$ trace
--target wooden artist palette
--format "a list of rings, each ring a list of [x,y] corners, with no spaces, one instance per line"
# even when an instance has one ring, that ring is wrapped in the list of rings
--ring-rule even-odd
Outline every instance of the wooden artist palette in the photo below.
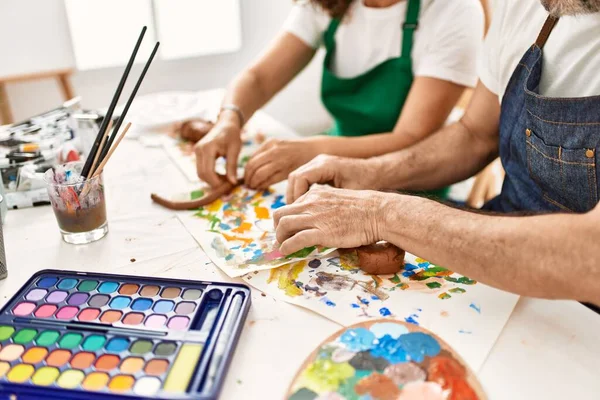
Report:
[[[68,399],[92,398],[180,399],[215,399],[218,395],[250,305],[250,292],[247,286],[234,284],[45,270],[33,276],[0,312],[0,397],[12,395],[17,399],[55,398]]]
[[[311,400],[315,399],[340,400],[357,400],[362,399],[385,400],[443,400],[482,400],[486,398],[484,393],[474,374],[453,350],[437,336],[415,325],[387,319],[381,319],[353,325],[342,329],[325,340],[317,348],[304,362],[295,377],[285,398],[289,400]]]

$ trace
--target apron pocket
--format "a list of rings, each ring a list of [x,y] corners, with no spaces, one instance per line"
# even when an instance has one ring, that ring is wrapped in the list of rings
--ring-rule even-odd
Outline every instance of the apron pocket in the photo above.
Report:
[[[527,148],[527,162],[530,175],[540,188],[545,200],[565,211],[584,212],[591,210],[598,202],[597,186],[595,162],[595,149],[578,148],[570,149],[546,144],[542,138],[529,128],[526,132]]]

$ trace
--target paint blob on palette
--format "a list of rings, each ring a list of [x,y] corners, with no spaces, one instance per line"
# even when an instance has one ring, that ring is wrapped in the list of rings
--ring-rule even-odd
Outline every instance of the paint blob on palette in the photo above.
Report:
[[[455,352],[437,336],[414,325],[392,320],[375,320],[354,325],[339,331],[327,339],[308,357],[299,370],[290,387],[286,399],[293,400],[334,399],[336,400],[353,399],[391,400],[454,399],[474,400],[486,398],[481,386],[472,372]]]
[[[66,389],[74,391],[71,396],[84,397],[90,392],[134,398],[180,399],[215,399],[225,374],[210,371],[226,371],[250,305],[250,290],[244,285],[97,274],[74,273],[47,270],[31,278],[0,312],[0,395],[32,393],[48,396],[47,390]],[[222,340],[226,347],[216,348],[216,342]]]
[[[192,213],[178,214],[179,218],[214,263],[231,277],[243,276],[247,272],[270,269],[297,261],[323,257],[335,250],[316,246],[303,249],[287,257],[280,253],[274,229],[273,211],[285,205],[284,201],[287,182],[282,182],[264,191],[254,191],[239,186],[232,193]]]
[[[62,277],[40,277],[12,306],[10,310],[14,316],[63,321],[89,322],[148,329],[165,330],[186,330],[197,313],[205,286],[196,287],[133,283],[126,281],[119,281],[99,279]]]
[[[439,335],[463,356],[471,368],[479,370],[511,314],[519,296],[489,287],[407,253],[404,268],[398,274],[377,276],[364,273],[358,266],[356,252],[334,257],[297,262],[267,271],[252,272],[244,276],[245,281],[261,291],[286,302],[304,307],[324,316],[344,326],[383,317],[399,319],[412,324],[423,326]]]

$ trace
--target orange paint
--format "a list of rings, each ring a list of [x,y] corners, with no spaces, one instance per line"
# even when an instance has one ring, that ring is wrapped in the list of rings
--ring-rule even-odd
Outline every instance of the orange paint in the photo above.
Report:
[[[247,222],[244,222],[240,224],[240,226],[232,230],[232,232],[238,233],[242,233],[242,234],[249,231],[252,227],[252,224]]]
[[[108,323],[113,323],[117,321],[119,321],[123,314],[121,311],[113,310],[109,310],[104,312],[100,318],[101,322]]]
[[[133,377],[128,375],[118,375],[113,377],[108,386],[110,390],[118,392],[126,391],[132,388],[135,381]]]
[[[46,362],[48,366],[60,367],[67,363],[71,356],[71,352],[67,350],[61,349],[52,351],[48,357],[47,356]]]
[[[253,241],[253,239],[251,239],[240,237],[228,235],[222,232],[221,231],[221,235],[228,241],[240,241],[244,243],[244,247],[252,243]]]
[[[85,369],[90,367],[96,358],[94,353],[89,352],[82,352],[77,354],[72,358],[70,363],[73,368],[80,369]]]
[[[400,394],[400,390],[396,384],[387,376],[378,373],[374,373],[357,382],[354,389],[358,395],[370,395],[372,398],[380,400],[396,400]]]
[[[223,204],[223,202],[221,199],[217,199],[217,200],[210,204],[206,206],[205,207],[206,210],[213,213],[218,211],[222,208]]]
[[[268,233],[266,230],[265,233],[264,231],[260,238],[260,240],[263,240],[267,237]]]
[[[466,374],[466,369],[459,362],[452,358],[445,356],[437,356],[430,359],[429,365],[427,370],[428,374],[428,380],[437,383],[445,390],[449,390],[450,394],[447,400],[476,400],[478,398],[474,391],[465,380]]]
[[[105,355],[107,354],[103,355],[99,358],[98,359],[95,364],[96,369],[103,371],[109,371],[117,367],[120,361],[119,357],[115,355]]]
[[[82,384],[83,388],[90,390],[99,390],[104,388],[108,382],[109,378],[108,374],[101,372],[93,372],[86,376],[86,377]]]
[[[22,358],[23,362],[30,364],[36,364],[40,362],[47,356],[48,352],[48,350],[44,348],[40,347],[32,347],[24,354]]]
[[[119,292],[120,294],[131,295],[137,293],[137,292],[139,289],[139,285],[135,284],[125,284],[120,287]]]
[[[129,357],[123,361],[120,367],[121,372],[130,374],[134,374],[143,368],[144,364],[144,360],[142,358],[136,357]]]
[[[270,218],[268,209],[264,207],[258,207],[258,206],[254,208],[256,218],[261,219],[268,219]]]
[[[155,376],[159,376],[166,372],[170,363],[166,360],[160,359],[154,359],[149,361],[149,362],[144,370],[148,375]]]

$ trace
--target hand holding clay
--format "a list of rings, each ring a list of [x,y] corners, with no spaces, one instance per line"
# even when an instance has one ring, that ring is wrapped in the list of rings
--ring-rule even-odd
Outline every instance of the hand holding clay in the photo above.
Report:
[[[199,141],[203,138],[213,129],[214,125],[213,122],[200,118],[184,121],[181,125],[177,130],[177,131],[181,138],[190,142],[195,143]]]
[[[357,251],[359,267],[367,273],[375,275],[385,275],[398,273],[404,265],[405,251],[390,243],[386,242],[381,242],[373,244],[359,247],[350,251]],[[340,250],[341,253],[349,250]]]
[[[196,162],[198,177],[211,186],[216,188],[222,184],[222,180],[220,179],[215,171],[215,162],[220,157],[225,157],[226,161],[226,166],[227,180],[233,185],[237,184],[237,171],[238,159],[242,144],[240,126],[226,121],[215,124],[212,130],[195,145]]]

